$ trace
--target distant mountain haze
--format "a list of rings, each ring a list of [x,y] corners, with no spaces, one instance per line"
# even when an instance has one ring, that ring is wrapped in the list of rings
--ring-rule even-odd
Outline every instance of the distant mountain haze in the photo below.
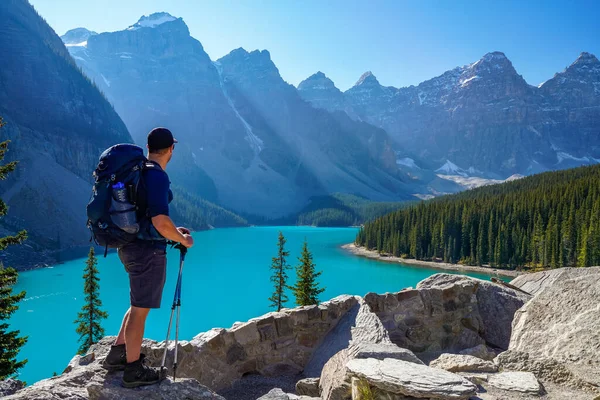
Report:
[[[397,168],[395,160],[396,149],[386,132],[374,126],[353,120],[343,113],[333,114],[313,107],[299,96],[297,89],[283,81],[267,50],[248,52],[239,48],[217,61],[211,61],[199,41],[191,37],[184,21],[163,12],[142,17],[136,24],[122,31],[90,35],[85,43],[71,31],[63,36],[74,59],[108,97],[138,143],[142,143],[148,130],[155,125],[169,126],[179,139],[177,160],[170,169],[174,180],[184,184],[190,191],[208,197],[233,210],[271,217],[283,216],[302,208],[312,196],[336,192],[351,193],[382,201],[412,198],[415,184]]]
[[[515,70],[508,58],[502,52],[491,52],[472,64],[456,68],[421,84],[404,88],[383,87],[371,72],[362,75],[354,87],[343,93],[320,71],[301,83],[298,88],[302,97],[317,107],[331,111],[343,110],[354,119],[368,122],[384,129],[406,152],[440,167],[449,161],[460,168],[503,179],[515,174],[528,174],[600,162],[600,63],[594,55],[584,53],[569,67],[538,87],[529,85]]]

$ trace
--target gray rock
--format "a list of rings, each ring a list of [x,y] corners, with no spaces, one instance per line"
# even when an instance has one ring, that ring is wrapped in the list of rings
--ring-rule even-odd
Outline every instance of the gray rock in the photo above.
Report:
[[[344,315],[333,329],[327,334],[314,353],[304,370],[304,374],[308,377],[320,377],[324,366],[334,355],[342,350],[347,348],[353,343],[357,345],[367,341],[391,343],[386,330],[376,315],[370,311],[361,297],[352,297],[343,299],[345,303],[351,304],[349,311]]]
[[[509,349],[514,352],[529,354],[529,362],[537,360],[554,360],[562,364],[578,378],[595,386],[600,386],[600,331],[597,326],[600,319],[600,308],[597,303],[600,296],[600,267],[577,269],[566,269],[533,274],[522,286],[527,287],[527,282],[537,282],[537,295],[515,314]]]
[[[99,363],[95,362],[85,367],[79,367],[65,374],[38,382],[33,385],[19,391],[15,394],[6,398],[12,400],[38,400],[45,399],[77,400],[81,399],[102,400],[132,400],[142,398],[152,400],[187,400],[191,399],[214,400],[225,400],[224,398],[214,393],[193,379],[179,379],[175,383],[169,378],[156,385],[133,389],[126,389],[121,386],[122,373],[109,374],[100,367]]]
[[[423,365],[423,363],[414,353],[407,349],[401,348],[394,344],[384,343],[362,343],[352,348],[351,351],[354,358],[360,359],[373,358],[381,360],[386,358],[397,359],[417,364]]]
[[[24,382],[14,379],[10,378],[5,380],[0,381],[0,397],[8,396],[13,394],[24,387]]]
[[[320,378],[304,378],[306,379],[299,380],[296,384],[296,394],[299,395],[310,396],[315,397],[319,397],[320,394],[319,385]]]
[[[491,361],[495,358],[497,354],[492,350],[485,345],[482,344],[471,348],[459,351],[459,354],[470,355],[484,360]]]
[[[350,361],[347,366],[351,376],[366,380],[370,385],[384,392],[419,398],[434,399],[467,399],[476,394],[477,386],[459,375],[442,370],[400,360],[390,359],[379,360],[373,359],[356,359]]]
[[[428,365],[431,367],[443,369],[452,372],[497,372],[498,368],[493,362],[483,360],[473,356],[467,355],[458,355],[445,353]]]
[[[444,293],[444,300],[453,292],[467,294],[470,288],[476,299],[477,310],[481,321],[481,326],[472,326],[472,329],[478,329],[481,337],[488,344],[503,349],[507,349],[511,338],[511,324],[516,311],[522,307],[532,297],[520,292],[516,291],[497,284],[465,276],[444,274],[436,274],[418,284],[417,289],[441,289]],[[446,309],[452,305],[452,301],[447,301],[444,305]],[[454,300],[454,304],[460,304],[461,298],[459,294],[458,299]]]
[[[365,296],[365,300],[373,312],[378,316],[389,333],[391,341],[400,347],[409,349],[427,359],[435,358],[445,352],[454,353],[488,343],[499,348],[506,349],[510,340],[511,324],[515,311],[523,305],[530,297],[520,292],[492,283],[464,276],[447,274],[436,274],[419,283],[416,289],[407,290],[381,295],[370,293]]]
[[[556,282],[565,279],[572,279],[581,276],[587,276],[600,268],[600,267],[594,267],[590,268],[561,268],[545,271],[520,275],[510,282],[513,285],[535,296],[548,287],[552,286]]]
[[[195,379],[179,379],[174,383],[170,378],[155,386],[149,386],[133,389],[122,388],[120,384],[120,379],[110,381],[90,383],[87,388],[90,400],[136,400],[141,398],[149,400],[173,400],[177,399],[184,400],[225,400],[224,398],[214,393],[207,388],[201,385]]]
[[[488,382],[490,385],[500,389],[532,394],[540,394],[543,389],[533,373],[529,372],[503,372],[498,374],[492,375],[489,377]]]
[[[343,318],[322,344],[323,354],[318,349],[316,353],[318,363],[309,362],[309,367],[318,368],[324,354],[328,354],[332,349],[343,348],[327,360],[321,371],[320,386],[321,397],[326,400],[336,400],[347,399],[351,394],[351,380],[346,365],[352,359],[367,357],[388,358],[397,358],[418,364],[423,364],[410,350],[400,348],[392,343],[388,336],[385,328],[377,316],[363,299],[359,299],[359,303]]]
[[[321,400],[317,397],[301,396],[293,394],[286,393],[281,389],[275,388],[265,395],[256,400]]]

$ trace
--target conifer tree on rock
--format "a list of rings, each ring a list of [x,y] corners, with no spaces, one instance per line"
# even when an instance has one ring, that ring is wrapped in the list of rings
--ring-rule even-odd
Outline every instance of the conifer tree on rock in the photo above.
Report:
[[[90,346],[98,342],[104,335],[104,330],[99,322],[108,317],[108,313],[101,310],[102,303],[99,297],[99,291],[100,289],[97,265],[97,261],[93,247],[91,246],[83,277],[84,281],[85,304],[74,323],[78,324],[76,331],[80,336],[79,342],[81,343],[77,354],[85,354]]]
[[[25,296],[25,291],[15,294],[12,293],[12,288],[16,283],[18,278],[18,274],[16,270],[12,268],[5,268],[0,261],[0,380],[3,380],[16,374],[18,370],[26,364],[27,360],[17,361],[16,358],[21,348],[27,341],[27,337],[19,337],[19,331],[9,331],[9,324],[5,322],[18,308],[18,304]],[[20,244],[27,238],[27,233],[23,230],[12,236],[0,237],[0,251],[4,251],[8,246]],[[5,180],[9,174],[15,170],[17,163],[13,161],[0,166],[0,180]],[[4,159],[5,155],[8,150],[9,141],[0,142],[0,162]],[[5,202],[0,199],[0,218],[5,216],[8,212],[8,208]],[[0,129],[5,124],[0,116]]]
[[[268,299],[271,303],[270,307],[277,308],[277,311],[280,311],[288,300],[288,296],[285,293],[286,284],[288,277],[286,271],[290,269],[286,259],[289,255],[289,252],[285,250],[285,246],[286,240],[281,231],[280,230],[278,240],[278,255],[272,258],[271,270],[273,270],[273,274],[271,277],[271,281],[274,285],[274,294]]]
[[[291,288],[296,298],[296,302],[298,306],[313,305],[318,305],[319,302],[318,297],[325,289],[318,286],[317,279],[322,273],[321,271],[317,272],[315,268],[316,266],[313,261],[312,253],[309,251],[307,242],[305,239],[302,249],[301,255],[298,259],[300,263],[296,268],[297,280],[296,285]]]

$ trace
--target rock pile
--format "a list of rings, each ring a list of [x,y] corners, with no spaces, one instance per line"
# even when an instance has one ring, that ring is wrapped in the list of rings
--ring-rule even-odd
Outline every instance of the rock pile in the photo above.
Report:
[[[469,399],[492,400],[508,399],[589,400],[600,394],[600,340],[598,326],[600,319],[600,267],[584,270],[562,270],[519,277],[511,283],[534,296],[500,285],[458,275],[437,274],[421,282],[416,288],[380,295],[370,293],[363,298],[356,296],[341,296],[317,306],[287,309],[238,324],[229,329],[212,329],[187,342],[179,342],[179,373],[183,379],[137,390],[121,389],[119,373],[107,374],[98,363],[108,351],[112,338],[105,338],[84,357],[76,356],[60,376],[39,382],[12,395],[9,399],[146,399],[309,400],[342,400]],[[145,340],[144,350],[149,361],[158,366],[165,344]],[[170,344],[168,362],[175,348]]]

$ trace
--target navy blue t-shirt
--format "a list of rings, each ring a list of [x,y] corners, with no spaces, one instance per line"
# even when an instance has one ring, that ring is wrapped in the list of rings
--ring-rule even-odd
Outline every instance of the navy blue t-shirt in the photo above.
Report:
[[[139,185],[138,194],[139,210],[144,215],[138,215],[138,220],[142,221],[138,237],[143,240],[165,240],[154,227],[151,222],[151,218],[160,215],[164,215],[169,216],[169,203],[173,200],[173,195],[170,189],[170,182],[167,173],[156,163],[151,163],[152,165],[148,164],[143,173],[143,185]]]
[[[169,215],[169,203],[173,200],[173,195],[170,189],[170,182],[167,174],[157,166],[156,169],[148,169],[145,173],[145,179],[147,206],[147,216],[151,218],[160,215]]]

